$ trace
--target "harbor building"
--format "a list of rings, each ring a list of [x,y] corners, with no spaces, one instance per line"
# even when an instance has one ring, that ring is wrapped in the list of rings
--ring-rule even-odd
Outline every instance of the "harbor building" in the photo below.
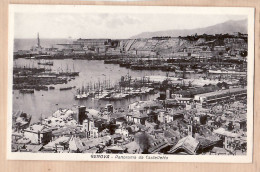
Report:
[[[78,39],[72,43],[75,44],[79,44],[85,46],[85,47],[90,46],[96,46],[107,45],[111,43],[111,39],[84,39],[80,38]]]
[[[198,94],[194,96],[194,100],[198,102],[203,103],[209,104],[234,99],[236,100],[247,96],[247,89],[245,88],[232,88],[234,89],[230,89],[213,92],[206,93],[202,94]]]

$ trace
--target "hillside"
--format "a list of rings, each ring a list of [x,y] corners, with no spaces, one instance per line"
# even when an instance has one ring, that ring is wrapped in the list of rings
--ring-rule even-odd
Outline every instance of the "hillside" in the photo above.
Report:
[[[247,33],[247,20],[245,19],[246,20],[241,20],[233,21],[235,20],[230,20],[226,22],[203,28],[191,29],[175,30],[171,30],[152,32],[144,32],[135,36],[131,37],[131,39],[144,38],[149,38],[157,36],[169,36],[174,37],[191,35],[197,33],[198,35],[203,34],[221,34],[239,32],[243,33]]]

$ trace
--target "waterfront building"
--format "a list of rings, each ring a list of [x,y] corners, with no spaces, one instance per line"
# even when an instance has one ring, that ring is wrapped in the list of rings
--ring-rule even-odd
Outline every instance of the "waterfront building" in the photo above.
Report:
[[[211,103],[220,102],[232,99],[236,100],[247,96],[247,89],[245,88],[234,88],[230,89],[224,90],[212,92],[202,94],[198,94],[194,96],[194,100],[201,103]]]
[[[180,98],[184,97],[189,98],[194,98],[194,96],[198,94],[202,94],[212,92],[219,90],[221,89],[217,86],[213,85],[213,86],[202,87],[187,89],[188,90],[183,90],[177,91],[172,94],[171,95],[172,98]]]
[[[62,48],[60,48],[62,51],[70,49],[73,50],[78,51],[83,50],[83,45],[75,43],[73,44],[65,43],[67,44],[58,44],[56,45]]]
[[[111,41],[111,39],[84,39],[80,38],[78,39],[72,43],[75,44],[79,44],[84,46],[85,47],[91,46],[96,47],[94,46],[108,45]]]

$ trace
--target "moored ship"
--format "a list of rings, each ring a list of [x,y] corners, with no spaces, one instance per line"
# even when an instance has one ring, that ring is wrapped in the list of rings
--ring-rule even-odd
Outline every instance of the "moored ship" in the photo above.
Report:
[[[20,93],[26,94],[27,93],[31,94],[34,93],[34,89],[22,89],[21,88]]]
[[[46,65],[53,66],[53,62],[51,61],[41,61],[37,63],[39,64],[37,65]]]
[[[60,91],[70,90],[75,87],[63,87],[59,89],[61,90]]]

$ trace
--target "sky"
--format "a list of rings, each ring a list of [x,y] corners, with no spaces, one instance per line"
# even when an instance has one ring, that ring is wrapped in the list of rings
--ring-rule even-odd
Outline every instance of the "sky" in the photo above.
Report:
[[[70,37],[74,39],[83,38],[103,38],[120,39],[129,38],[143,32],[148,32],[178,29],[192,29],[205,27],[231,20],[239,20],[246,19],[246,16],[232,15],[200,15],[178,14],[114,14],[102,13],[98,14],[76,13],[38,13],[34,14],[26,13],[16,13],[14,20],[14,38],[36,38],[39,31],[41,38],[68,38]]]

